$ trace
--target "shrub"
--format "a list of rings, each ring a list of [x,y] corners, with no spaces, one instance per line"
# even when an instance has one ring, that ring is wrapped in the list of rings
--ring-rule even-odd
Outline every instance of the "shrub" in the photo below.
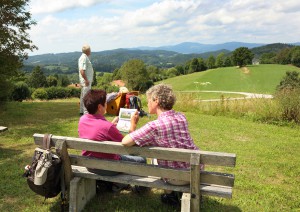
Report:
[[[66,89],[69,97],[75,97],[80,98],[81,90],[80,88],[69,87],[67,88]]]
[[[50,99],[58,99],[67,98],[69,97],[66,88],[60,87],[48,87],[50,88],[46,88],[45,91],[46,91],[48,96],[47,98]]]
[[[300,123],[300,81],[299,72],[293,71],[291,72],[286,72],[286,76],[281,80],[279,85],[277,86],[277,90],[275,96],[281,107],[281,111],[282,117],[284,120],[293,121],[297,123]]]
[[[45,89],[43,88],[39,88],[35,90],[32,94],[32,98],[35,99],[39,99],[43,100],[48,99],[48,95]]]
[[[93,87],[93,89],[100,89],[104,90],[108,93],[117,92],[119,91],[119,87],[117,86],[106,84],[102,85],[96,87]]]
[[[279,91],[283,89],[289,89],[300,88],[300,81],[299,72],[295,71],[287,71],[285,76],[282,79],[277,87],[278,92]]]
[[[279,103],[281,107],[281,111],[282,117],[284,120],[293,121],[297,123],[300,123],[300,88],[295,88],[291,89],[289,88],[285,88],[276,92],[275,97],[276,99]]]
[[[69,87],[50,87],[45,89],[48,95],[48,99],[61,99],[66,98],[75,97],[79,98],[80,97],[81,89],[77,88]]]
[[[15,101],[19,101],[21,102],[26,99],[30,97],[30,91],[28,85],[24,82],[17,82],[14,86],[11,96],[11,99]]]

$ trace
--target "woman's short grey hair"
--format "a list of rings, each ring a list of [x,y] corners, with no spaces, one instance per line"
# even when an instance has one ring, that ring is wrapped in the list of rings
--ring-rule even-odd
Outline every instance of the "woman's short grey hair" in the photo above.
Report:
[[[87,45],[83,45],[82,50],[82,52],[86,54],[90,49],[90,46],[86,44]]]
[[[176,97],[171,87],[167,85],[163,84],[159,84],[154,86],[153,86],[147,90],[146,94],[148,99],[155,100],[156,100],[157,98],[159,107],[165,110],[171,110],[173,107],[176,101]]]

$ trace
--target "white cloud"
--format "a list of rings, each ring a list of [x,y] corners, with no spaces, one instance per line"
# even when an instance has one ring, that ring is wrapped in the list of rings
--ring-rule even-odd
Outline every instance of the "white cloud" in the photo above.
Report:
[[[287,1],[279,1],[275,3],[274,4],[274,9],[279,12],[288,13],[298,13],[300,10],[300,4],[298,0],[289,0]]]
[[[82,43],[89,43],[95,51],[110,49],[143,46],[149,46],[172,45],[187,41],[206,43],[220,43],[232,41],[254,42],[259,43],[286,42],[299,42],[300,30],[298,26],[298,20],[300,20],[300,12],[292,8],[300,8],[300,2],[293,0],[285,0],[285,2],[279,2],[275,0],[266,1],[256,0],[214,0],[210,1],[200,0],[162,0],[158,1],[116,0],[106,1],[102,0],[74,1],[67,0],[51,1],[33,0],[36,12],[49,11],[49,15],[41,13],[37,24],[31,32],[31,37],[34,43],[39,46],[41,53],[75,51],[80,50]],[[74,19],[66,15],[57,16],[53,11],[58,11],[75,7],[86,7],[93,10],[91,14]],[[107,3],[104,12],[103,7],[95,7],[94,3]]]
[[[31,10],[32,14],[36,14],[47,13],[58,12],[67,9],[78,7],[89,7],[95,4],[103,2],[107,2],[107,0],[32,0],[30,6],[31,4]]]

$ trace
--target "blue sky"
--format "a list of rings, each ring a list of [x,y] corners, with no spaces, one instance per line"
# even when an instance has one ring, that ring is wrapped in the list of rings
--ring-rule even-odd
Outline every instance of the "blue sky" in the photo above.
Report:
[[[299,25],[300,15],[300,0],[287,0],[283,1],[275,0],[163,0],[156,1],[152,0],[37,0],[32,0],[29,4],[33,19],[37,21],[37,25],[33,26],[29,32],[31,40],[39,47],[39,51],[35,51],[29,55],[49,53],[56,53],[80,51],[82,44],[90,44],[92,51],[100,51],[121,48],[128,48],[142,46],[153,46],[174,45],[184,42],[195,42],[207,44],[212,44],[236,41],[254,43],[273,43],[277,42],[286,43],[299,42],[300,29]]]

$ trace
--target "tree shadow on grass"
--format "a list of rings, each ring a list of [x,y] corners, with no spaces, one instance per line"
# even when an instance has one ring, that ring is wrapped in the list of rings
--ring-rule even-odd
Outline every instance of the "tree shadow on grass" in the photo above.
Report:
[[[0,159],[1,161],[7,158],[10,158],[11,156],[15,156],[21,153],[23,151],[21,150],[11,149],[7,148],[3,148],[4,145],[2,144],[0,144]]]
[[[69,211],[68,205],[65,205],[64,210],[62,210],[61,203],[62,203],[60,198],[60,194],[59,193],[59,197],[58,197],[56,202],[52,204],[50,208],[49,207],[49,212],[65,211]]]
[[[30,164],[32,160],[34,149],[31,144],[21,144],[16,147],[8,148],[4,144],[0,144],[0,168],[1,172],[0,185],[0,211],[22,211],[25,209],[33,211],[49,211],[49,207],[54,209],[51,211],[60,211],[60,198],[58,197],[52,199],[45,200],[44,197],[40,196],[32,191],[27,184],[27,179],[24,177],[22,177],[24,170],[25,165]],[[31,151],[30,155],[24,154],[27,150]]]

